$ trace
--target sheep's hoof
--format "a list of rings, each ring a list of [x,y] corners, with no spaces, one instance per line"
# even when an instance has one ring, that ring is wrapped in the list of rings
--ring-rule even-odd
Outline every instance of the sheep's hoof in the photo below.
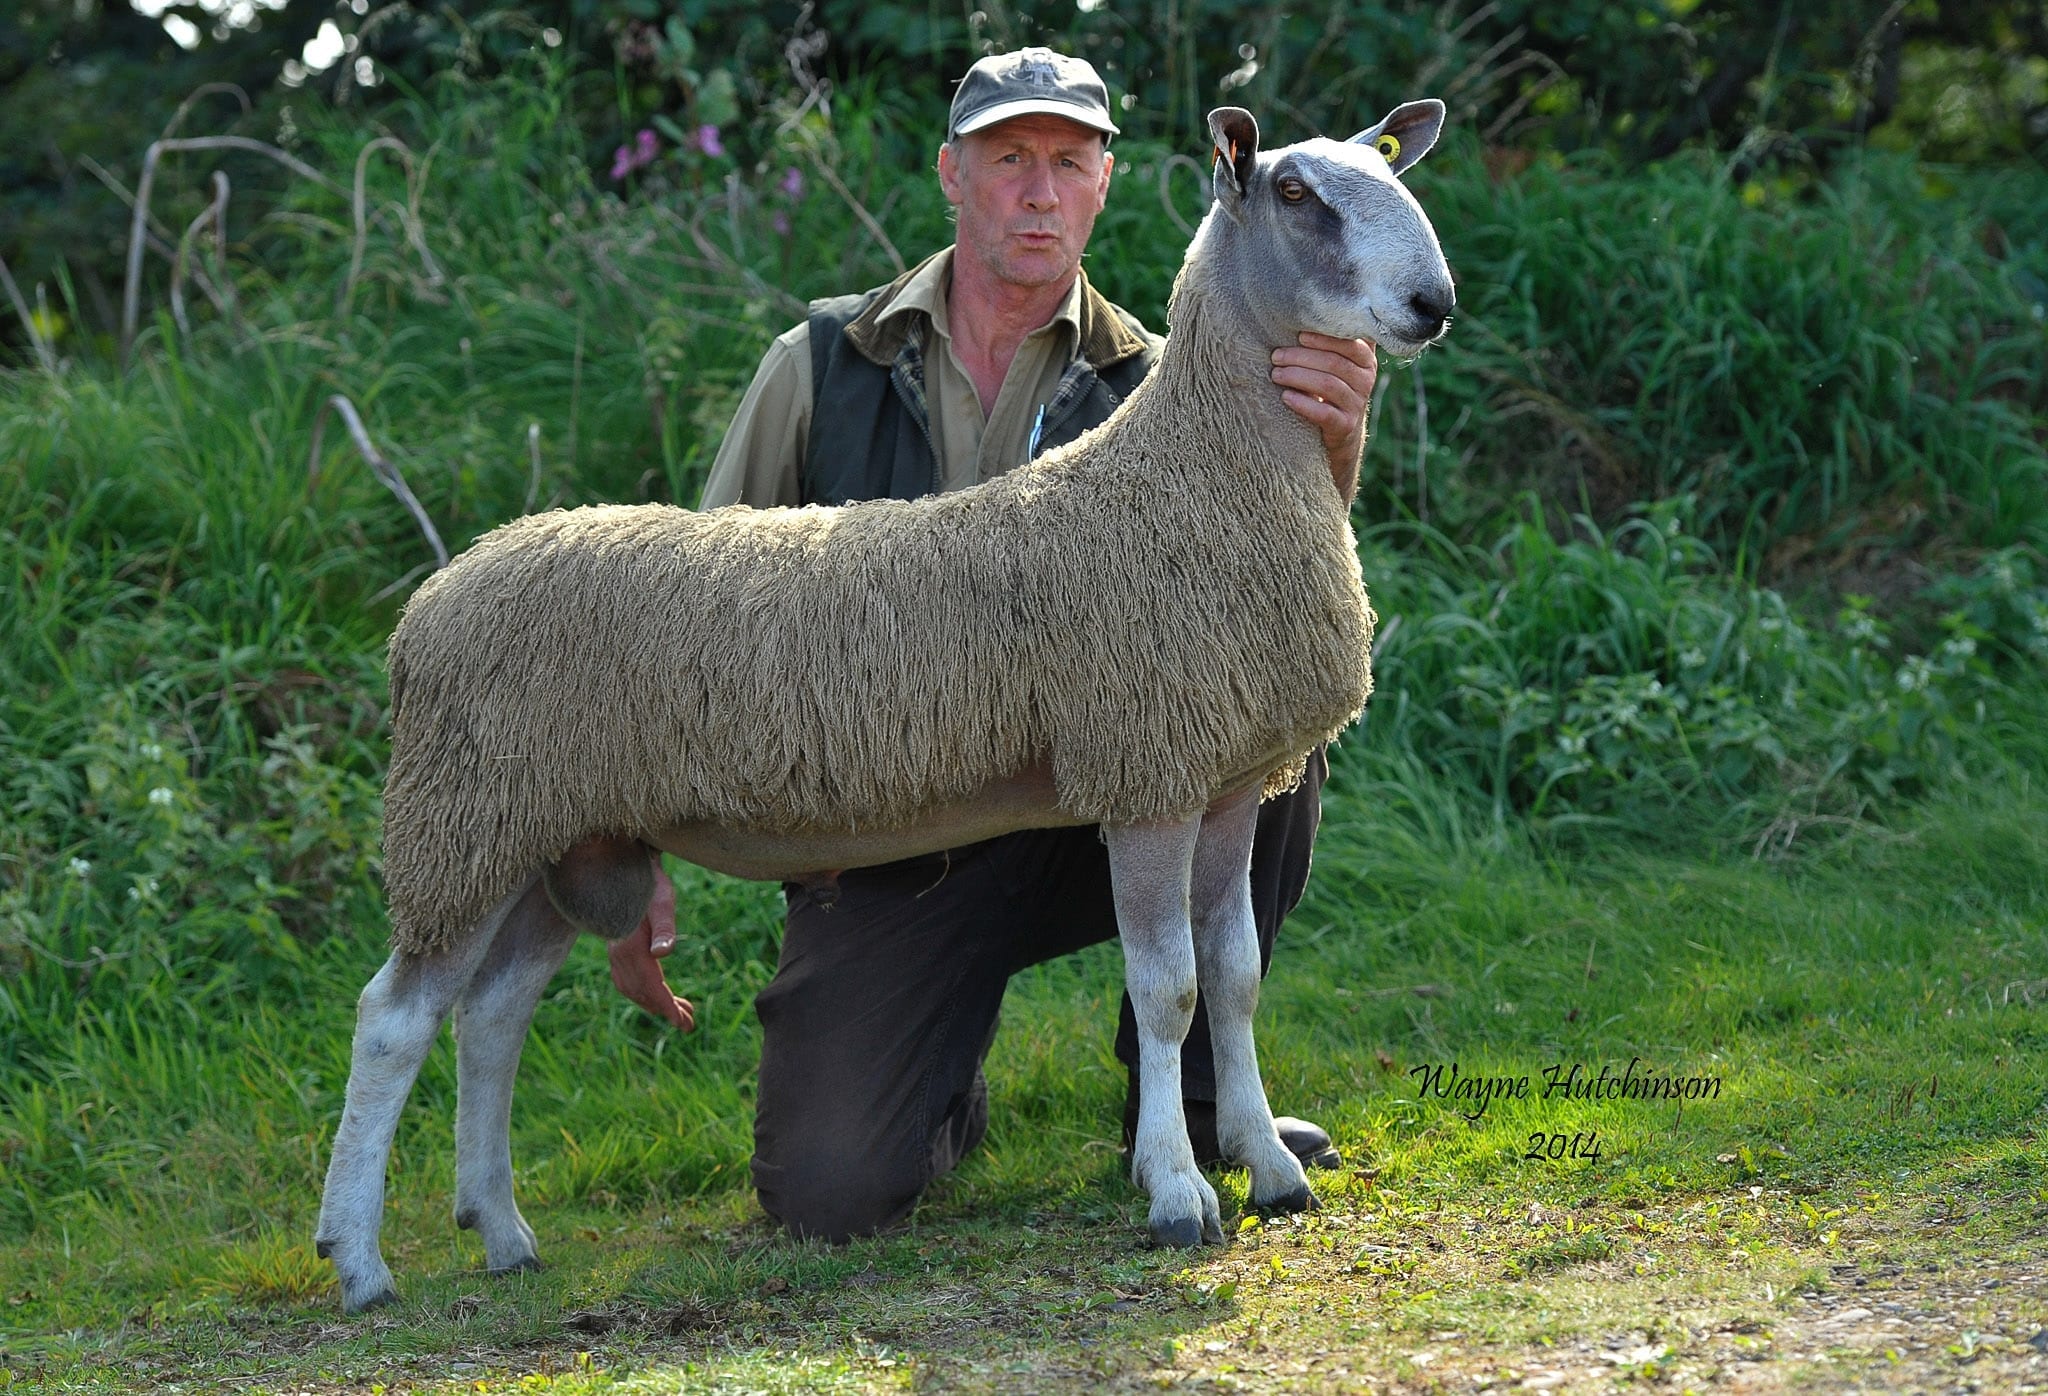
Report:
[[[1302,1213],[1317,1210],[1320,1204],[1310,1187],[1305,1184],[1283,1193],[1274,1199],[1255,1201],[1254,1206],[1260,1212],[1274,1215]]]
[[[1203,1225],[1199,1219],[1192,1217],[1183,1217],[1152,1224],[1149,1228],[1151,1243],[1155,1248],[1191,1249],[1203,1244]]]
[[[397,1304],[399,1297],[395,1289],[387,1286],[367,1297],[359,1300],[350,1300],[344,1296],[343,1311],[345,1315],[357,1315],[373,1309]]]
[[[490,1269],[486,1272],[493,1276],[503,1276],[521,1273],[542,1271],[545,1267],[544,1263],[536,1256],[530,1255],[507,1265]]]

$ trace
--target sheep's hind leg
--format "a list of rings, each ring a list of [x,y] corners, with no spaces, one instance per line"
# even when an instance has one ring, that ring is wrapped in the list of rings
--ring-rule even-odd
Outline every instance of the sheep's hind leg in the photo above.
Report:
[[[1152,1198],[1147,1226],[1155,1245],[1183,1247],[1224,1240],[1215,1190],[1200,1173],[1188,1138],[1181,1095],[1180,1050],[1192,1020],[1197,980],[1188,909],[1190,867],[1201,823],[1199,815],[1180,822],[1106,828],[1114,899],[1139,1038],[1140,1112],[1132,1152],[1132,1178]]]
[[[536,1238],[514,1200],[509,1134],[511,1103],[519,1059],[540,994],[558,970],[579,932],[557,909],[537,878],[501,926],[489,953],[454,1009],[458,1055],[457,1162],[454,1212],[457,1225],[477,1232],[484,1246],[487,1269],[496,1274],[539,1267]]]
[[[385,1170],[399,1115],[418,1073],[456,999],[468,983],[521,894],[501,900],[457,945],[435,955],[394,954],[372,979],[360,997],[344,1111],[333,1142],[316,1233],[317,1253],[334,1262],[345,1313],[396,1300],[396,1291],[379,1247]]]
[[[1212,809],[1204,818],[1193,858],[1190,892],[1194,952],[1201,988],[1208,1010],[1218,1092],[1217,1117],[1219,1145],[1225,1157],[1246,1165],[1250,1173],[1249,1201],[1265,1211],[1300,1212],[1317,1206],[1300,1161],[1278,1138],[1259,1070],[1252,1026],[1260,988],[1260,963],[1249,881],[1251,851],[1260,803],[1256,788]]]

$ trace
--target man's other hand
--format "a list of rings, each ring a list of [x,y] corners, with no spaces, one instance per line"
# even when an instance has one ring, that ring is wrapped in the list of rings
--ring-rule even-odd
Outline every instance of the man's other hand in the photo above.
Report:
[[[671,953],[675,945],[676,898],[673,885],[661,864],[659,854],[652,854],[655,875],[654,888],[645,917],[633,931],[609,945],[610,974],[617,989],[640,1007],[687,1033],[694,1029],[694,1008],[688,1001],[673,994],[666,982],[660,959]]]
[[[1272,381],[1282,388],[1283,404],[1321,432],[1333,481],[1341,497],[1348,502],[1355,494],[1359,463],[1366,436],[1366,417],[1376,382],[1377,362],[1374,346],[1365,339],[1341,339],[1304,331],[1297,346],[1283,346],[1273,351]]]

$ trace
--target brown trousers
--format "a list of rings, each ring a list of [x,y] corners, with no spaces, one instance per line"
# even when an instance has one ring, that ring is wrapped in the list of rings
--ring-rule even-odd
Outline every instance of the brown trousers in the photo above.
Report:
[[[826,903],[796,884],[788,885],[785,935],[776,976],[755,1001],[763,1035],[752,1173],[762,1206],[797,1235],[839,1240],[872,1233],[906,1215],[926,1186],[981,1141],[988,1105],[980,1067],[992,1042],[1007,981],[1024,968],[1117,936],[1106,850],[1093,827],[1021,832],[963,848],[841,875],[838,894]],[[1280,924],[1305,889],[1327,764],[1318,750],[1300,789],[1261,806],[1250,877],[1263,974]],[[1189,1100],[1214,1100],[1215,1089],[1206,1010],[1199,1003],[1183,1053],[1183,1090]],[[1138,1051],[1131,1005],[1125,996],[1116,1046],[1117,1057],[1134,1070]]]

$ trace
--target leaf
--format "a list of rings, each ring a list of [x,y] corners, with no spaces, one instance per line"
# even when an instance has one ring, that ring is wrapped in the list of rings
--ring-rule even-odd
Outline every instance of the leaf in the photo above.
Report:
[[[724,127],[737,119],[739,112],[736,80],[728,69],[714,69],[705,76],[695,95],[697,116],[702,123]]]
[[[696,54],[696,44],[693,34],[679,16],[672,15],[667,19],[663,32],[665,40],[662,55],[665,65],[674,70],[690,66]]]

